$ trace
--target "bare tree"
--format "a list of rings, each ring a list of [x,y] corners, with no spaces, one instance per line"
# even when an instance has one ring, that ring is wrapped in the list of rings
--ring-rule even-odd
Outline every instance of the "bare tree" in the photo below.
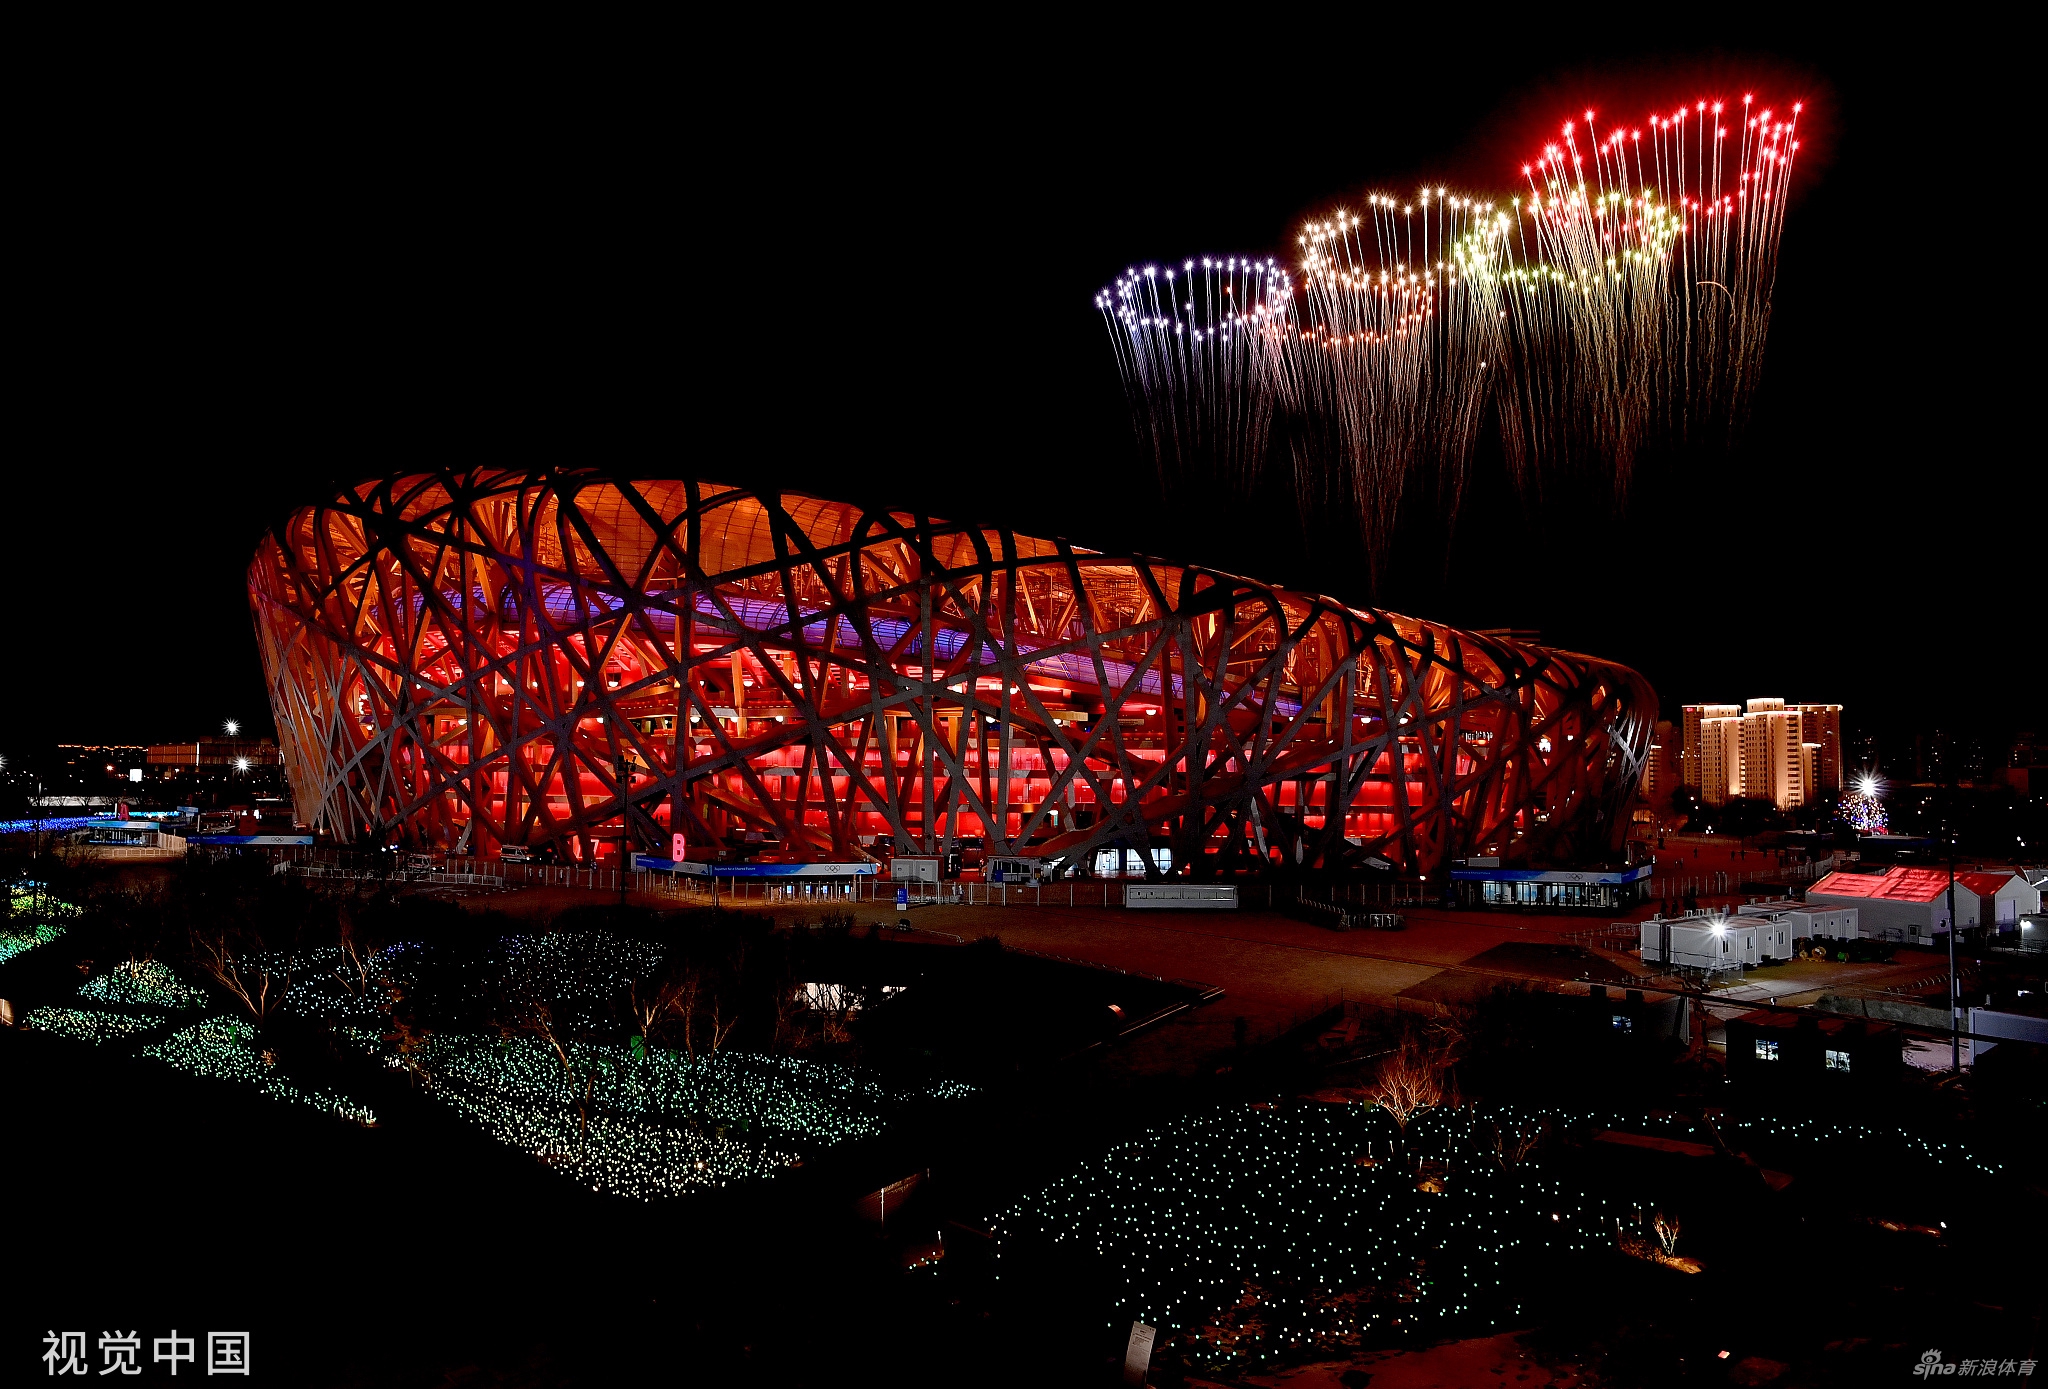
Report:
[[[687,1056],[695,1062],[695,1036],[701,998],[704,991],[702,976],[693,968],[686,968],[677,975],[677,990],[674,1003],[674,1011]]]
[[[729,1018],[724,1014],[725,1000],[715,993],[712,999],[706,1039],[708,1052],[716,1053],[737,1027],[742,1018],[736,1009]]]
[[[1489,1121],[1489,1147],[1497,1163],[1503,1170],[1520,1165],[1537,1146],[1548,1132],[1548,1120],[1509,1119],[1506,1123],[1497,1118]]]
[[[192,931],[193,955],[205,972],[242,1005],[259,1030],[282,1002],[290,986],[291,951],[273,953],[249,949],[233,930],[222,928]],[[282,959],[282,968],[273,968],[273,959]]]
[[[693,1004],[696,986],[694,976],[672,975],[665,978],[630,981],[627,994],[627,1012],[633,1031],[649,1044],[667,1032],[673,1023],[684,1015],[686,995]]]
[[[1680,1223],[1676,1217],[1668,1216],[1660,1210],[1655,1213],[1652,1224],[1660,1245],[1667,1256],[1674,1255],[1681,1228]]]
[[[382,1039],[389,1044],[403,1069],[407,1072],[409,1084],[416,1084],[429,1075],[424,1062],[425,1049],[431,1037],[431,1030],[421,1025],[408,1007],[405,994],[396,986],[387,990],[383,1012],[389,1030]]]
[[[365,941],[352,911],[345,906],[337,916],[337,942],[341,959],[341,968],[336,972],[344,987],[351,993],[367,995],[371,987],[371,966],[376,951]]]
[[[566,1047],[566,1038],[554,1007],[549,1001],[535,997],[519,999],[508,1017],[500,1022],[500,1033],[508,1038],[529,1037],[545,1041],[556,1054],[565,1074],[575,1078],[576,1069]]]
[[[1392,1117],[1403,1134],[1409,1121],[1422,1109],[1439,1105],[1446,1096],[1446,1076],[1455,1047],[1456,1034],[1444,1029],[1432,1036],[1415,1029],[1405,1032],[1396,1048],[1382,1060],[1369,1096]]]

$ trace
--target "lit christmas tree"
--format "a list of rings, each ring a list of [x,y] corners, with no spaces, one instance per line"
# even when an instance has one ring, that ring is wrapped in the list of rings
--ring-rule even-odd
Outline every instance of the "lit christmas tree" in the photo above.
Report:
[[[1840,804],[1840,813],[1849,825],[1860,833],[1873,834],[1883,833],[1887,829],[1888,821],[1882,798],[1883,782],[1875,774],[1865,773],[1860,779],[1855,789],[1844,796]]]

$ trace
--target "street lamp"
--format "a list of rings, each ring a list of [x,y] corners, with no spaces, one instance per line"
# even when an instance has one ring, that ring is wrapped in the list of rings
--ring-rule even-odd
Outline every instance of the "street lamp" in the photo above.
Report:
[[[1960,1075],[1960,1041],[1961,1013],[1959,983],[1957,975],[1957,944],[1958,922],[1956,906],[1955,859],[1955,841],[1952,831],[1949,835],[1948,854],[1949,880],[1947,894],[1949,915],[1948,932],[1949,977],[1949,1009],[1951,1017],[1952,1049],[1952,1074]]]
[[[237,736],[239,733],[240,726],[238,721],[231,718],[225,721],[223,726],[226,734],[231,737]]]

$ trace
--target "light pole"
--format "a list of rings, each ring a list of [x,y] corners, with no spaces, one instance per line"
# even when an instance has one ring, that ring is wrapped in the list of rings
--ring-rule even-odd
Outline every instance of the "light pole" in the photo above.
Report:
[[[1960,1075],[1960,1038],[1961,1016],[1956,941],[1958,929],[1955,876],[1955,844],[1952,832],[1949,836],[1948,855],[1949,878],[1947,898],[1950,917],[1948,935],[1949,975],[1949,1007],[1952,1031],[1952,1073]]]

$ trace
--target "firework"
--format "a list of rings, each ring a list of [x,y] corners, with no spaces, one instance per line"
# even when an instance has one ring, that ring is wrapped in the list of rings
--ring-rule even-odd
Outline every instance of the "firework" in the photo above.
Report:
[[[1273,259],[1213,258],[1129,272],[1096,300],[1109,326],[1138,428],[1168,484],[1249,488],[1264,466],[1276,420],[1285,420],[1303,511],[1339,503],[1353,508],[1375,575],[1405,492],[1420,474],[1433,478],[1447,516],[1454,517],[1488,408],[1495,410],[1511,475],[1526,488],[1567,469],[1604,472],[1622,497],[1642,450],[1728,436],[1744,422],[1760,371],[1801,106],[1788,119],[1744,96],[1739,115],[1706,101],[1602,134],[1593,111],[1560,126],[1560,136],[1523,170],[1527,193],[1498,198],[1455,196],[1436,186],[1409,198],[1369,195],[1360,214],[1340,209],[1301,228],[1299,281]]]
[[[1271,258],[1205,257],[1163,267],[1154,265],[1131,270],[1095,297],[1112,339],[1136,424],[1165,485],[1223,486],[1240,494],[1250,492],[1262,470],[1280,391],[1281,357],[1294,333],[1293,287],[1288,271]]]
[[[1419,473],[1430,471],[1454,511],[1483,417],[1488,361],[1498,356],[1500,333],[1496,308],[1501,252],[1511,221],[1491,204],[1438,187],[1405,202],[1382,194],[1369,195],[1363,216],[1343,210],[1307,226],[1300,235],[1305,322],[1291,345],[1286,401],[1302,424],[1294,433],[1298,478],[1308,485],[1341,483],[1357,511],[1361,536],[1375,570],[1408,483]]]
[[[1727,437],[1745,420],[1761,366],[1800,106],[1785,120],[1745,95],[1740,116],[1705,101],[1601,134],[1593,110],[1560,126],[1560,137],[1523,169],[1529,194],[1516,200],[1517,228],[1503,311],[1513,370],[1501,372],[1503,434],[1513,472],[1524,481],[1571,464],[1602,466],[1623,493],[1643,447]]]

